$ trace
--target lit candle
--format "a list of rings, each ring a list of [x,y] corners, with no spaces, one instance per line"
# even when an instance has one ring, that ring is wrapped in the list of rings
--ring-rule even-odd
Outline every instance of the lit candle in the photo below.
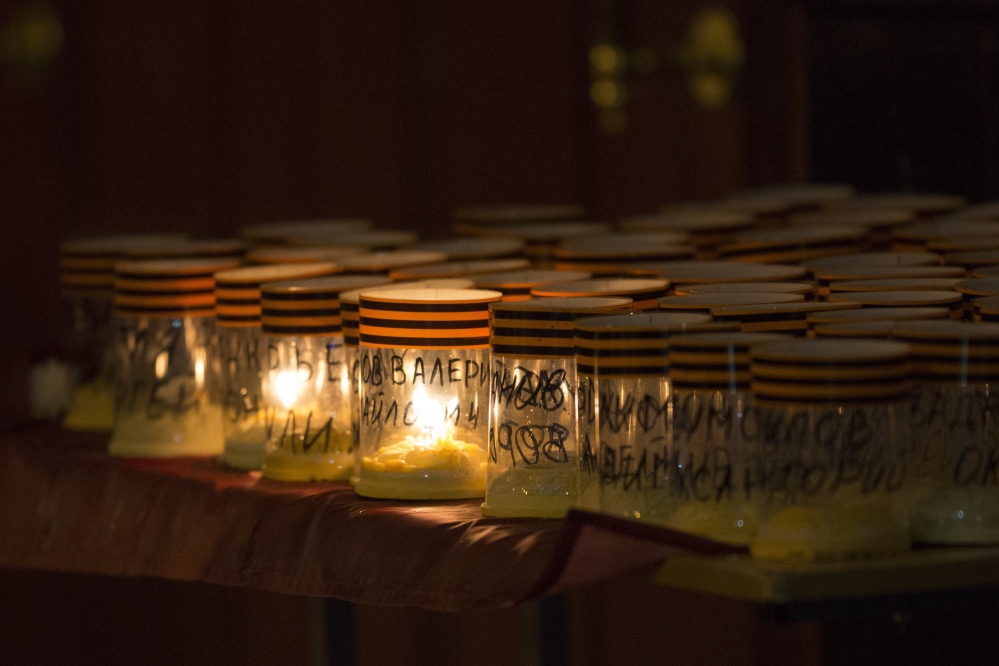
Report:
[[[453,499],[484,496],[486,485],[489,369],[488,365],[489,303],[499,301],[503,294],[486,290],[413,288],[360,293],[359,349],[361,467],[356,486],[358,494],[373,497],[405,499]]]

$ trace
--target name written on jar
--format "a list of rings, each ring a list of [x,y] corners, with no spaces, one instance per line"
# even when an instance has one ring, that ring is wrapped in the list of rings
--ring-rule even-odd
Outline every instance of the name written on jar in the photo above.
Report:
[[[567,371],[563,368],[542,369],[537,372],[522,366],[510,368],[500,361],[495,361],[492,376],[492,393],[494,403],[502,409],[512,408],[518,411],[529,409],[539,409],[549,413],[567,408],[574,408],[572,393],[567,380]]]
[[[422,413],[429,409],[425,403],[418,403],[412,400],[403,402],[386,396],[384,391],[365,394],[361,400],[361,425],[384,427],[412,427],[418,424],[432,423],[442,426],[449,423],[455,427],[466,424],[469,429],[474,430],[478,427],[480,410],[478,400],[473,398],[464,407],[460,401],[453,402],[444,407],[434,406],[429,408],[433,412],[428,414]]]
[[[484,386],[489,376],[488,372],[477,360],[438,356],[426,360],[421,356],[416,356],[409,364],[404,356],[392,354],[384,358],[378,353],[371,353],[371,350],[362,350],[359,369],[360,380],[365,386],[378,387],[385,385],[402,386],[407,384],[414,385],[436,385],[440,386],[462,384],[467,388]]]
[[[315,418],[311,411],[306,414],[296,413],[293,409],[284,413],[280,423],[276,425],[277,418],[274,410],[268,410],[267,426],[268,438],[275,442],[278,448],[301,454],[338,452],[349,453],[353,451],[353,441],[351,437],[334,429],[334,418],[328,415]]]
[[[147,329],[131,332],[124,328],[119,329],[119,349],[123,350],[126,369],[116,387],[115,398],[115,409],[125,412],[134,412],[141,409],[148,419],[158,419],[168,415],[181,416],[193,410],[199,410],[206,397],[204,375],[197,377],[192,352],[187,346],[180,326],[166,329]]]

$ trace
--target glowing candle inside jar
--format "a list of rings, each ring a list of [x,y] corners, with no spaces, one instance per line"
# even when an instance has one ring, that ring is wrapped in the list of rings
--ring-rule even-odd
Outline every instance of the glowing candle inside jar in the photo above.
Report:
[[[489,319],[488,305],[503,296],[498,292],[467,289],[416,288],[361,292],[359,309],[360,467],[356,490],[361,496],[402,499],[453,499],[483,497],[486,483],[489,367],[488,361]]]
[[[458,399],[454,397],[443,409],[438,401],[428,398],[422,387],[417,387],[413,394],[412,409],[416,416],[414,426],[422,432],[416,436],[409,434],[398,442],[382,447],[372,456],[363,458],[363,466],[371,471],[395,473],[414,474],[435,470],[462,471],[469,474],[484,473],[487,454],[479,445],[455,438],[455,428],[450,416],[459,408]]]

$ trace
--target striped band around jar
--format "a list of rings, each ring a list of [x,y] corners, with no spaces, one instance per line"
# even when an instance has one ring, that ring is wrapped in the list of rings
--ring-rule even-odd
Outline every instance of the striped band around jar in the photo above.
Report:
[[[577,371],[581,376],[602,377],[643,377],[665,375],[669,370],[668,352],[670,335],[711,326],[710,316],[697,313],[646,313],[638,314],[581,318],[576,321],[574,340]]]
[[[764,344],[751,349],[751,390],[758,401],[786,403],[815,403],[820,402],[849,403],[899,401],[908,399],[912,386],[908,344],[870,339],[835,339],[823,338]]]
[[[465,349],[488,348],[490,341],[490,321],[489,304],[500,301],[502,293],[488,290],[415,288],[410,289],[372,291],[362,292],[359,301],[359,338],[361,347],[426,349]]]
[[[670,340],[669,360],[670,374],[674,387],[695,390],[723,390],[740,391],[750,389],[750,350],[754,345],[791,340],[788,336],[771,333],[723,332],[678,334]]]
[[[977,323],[950,321],[914,321],[910,322],[898,322],[892,331],[893,338],[909,344],[916,379],[921,380],[967,382],[986,382],[999,378],[999,323]]]
[[[166,260],[122,261],[115,265],[115,305],[118,313],[124,315],[159,317],[176,317],[185,316],[208,317],[214,316],[216,307],[215,286],[215,273],[235,267],[239,261],[234,259],[177,259]]]
[[[113,296],[115,280],[115,265],[125,258],[130,249],[145,246],[154,246],[182,241],[185,237],[181,235],[155,234],[157,235],[112,236],[94,237],[62,242],[59,247],[60,286],[63,293],[90,296]]]
[[[553,358],[574,356],[574,323],[577,318],[616,313],[631,306],[631,299],[623,297],[579,297],[575,298],[543,298],[517,302],[497,303],[492,305],[492,331],[491,344],[493,354],[519,358]]]
[[[302,264],[281,264],[265,266],[252,266],[223,271],[216,275],[215,294],[217,301],[217,319],[219,326],[232,328],[261,326],[261,285],[270,282],[323,276],[333,274],[337,269],[334,264],[325,262]]]
[[[261,286],[261,322],[262,332],[267,335],[306,336],[328,336],[342,333],[342,320],[340,294],[345,291],[381,284],[380,278],[369,276],[333,276],[266,283]]]

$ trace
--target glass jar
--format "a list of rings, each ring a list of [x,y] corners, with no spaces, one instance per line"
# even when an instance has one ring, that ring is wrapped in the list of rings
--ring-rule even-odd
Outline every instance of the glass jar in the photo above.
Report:
[[[371,276],[335,276],[268,283],[261,286],[263,354],[264,361],[263,400],[267,431],[267,452],[262,467],[264,477],[285,481],[344,481],[349,479],[354,467],[354,445],[350,404],[349,371],[343,334],[340,295],[343,291],[377,283],[381,279]]]
[[[328,275],[338,270],[333,263],[302,263],[279,265],[242,267],[217,273],[215,290],[218,331],[218,360],[211,365],[219,371],[220,401],[223,407],[223,426],[225,447],[219,461],[225,465],[240,470],[259,470],[263,462],[269,426],[262,405],[262,387],[264,348],[261,338],[261,286],[264,282]]]
[[[579,381],[577,396],[577,428],[580,452],[580,476],[577,503],[581,508],[637,519],[645,515],[649,494],[655,490],[658,476],[656,472],[667,454],[670,388],[667,357],[669,337],[676,333],[711,325],[709,315],[693,313],[650,313],[577,319],[575,329],[576,364]]]
[[[351,484],[356,484],[358,471],[361,466],[360,431],[360,388],[359,321],[359,299],[361,293],[368,290],[405,289],[420,287],[466,289],[472,287],[472,280],[462,278],[449,278],[412,282],[391,282],[388,277],[370,276],[370,283],[364,287],[340,292],[341,311],[345,350],[345,363],[348,369],[349,405],[351,420],[351,431],[354,454],[354,472],[350,480]]]
[[[999,398],[993,390],[999,377],[999,323],[929,322],[899,322],[891,332],[895,338],[911,345],[915,373],[922,380],[914,387],[911,404],[913,485],[909,517],[916,542],[936,544],[999,544]]]
[[[907,410],[911,386],[908,344],[867,339],[812,339],[759,345],[751,349],[751,388],[755,401],[744,421],[761,439],[757,454],[750,458],[745,480],[747,496],[760,498],[765,510],[762,523],[750,547],[754,557],[795,562],[843,559],[894,554],[908,550],[910,540],[904,514],[908,466]]]
[[[677,335],[670,338],[669,362],[672,387],[672,407],[668,454],[647,516],[649,520],[726,543],[748,546],[758,529],[760,509],[758,494],[749,493],[745,483],[751,457],[759,453],[759,432],[745,421],[752,403],[749,387],[750,348],[755,345],[791,339],[786,336],[769,333],[720,332]]]
[[[404,499],[451,499],[484,497],[486,486],[488,415],[482,407],[488,403],[490,319],[488,305],[501,299],[502,293],[482,289],[420,289],[364,291],[360,296],[360,358],[359,363],[361,412],[360,429],[361,465],[356,486],[358,494],[369,497]]]
[[[234,266],[236,261],[227,260],[192,259],[120,262],[116,267],[115,298],[118,322],[116,341],[117,362],[114,425],[108,451],[112,455],[146,457],[207,456],[220,454],[223,448],[222,415],[218,389],[210,384],[216,374],[208,372],[209,348],[215,344],[215,312],[214,273]]]
[[[579,465],[576,431],[576,373],[573,340],[573,322],[578,317],[604,313],[611,314],[632,304],[629,298],[548,298],[492,305],[492,357],[489,426],[489,452],[486,496],[482,508],[483,515],[506,517],[562,517],[576,500]]]
[[[184,237],[171,235],[149,235],[145,236],[117,236],[97,237],[65,242],[60,245],[60,282],[62,302],[62,330],[65,336],[64,345],[77,387],[63,421],[65,427],[72,430],[112,430],[113,424],[115,348],[114,266],[130,248],[178,241]]]

